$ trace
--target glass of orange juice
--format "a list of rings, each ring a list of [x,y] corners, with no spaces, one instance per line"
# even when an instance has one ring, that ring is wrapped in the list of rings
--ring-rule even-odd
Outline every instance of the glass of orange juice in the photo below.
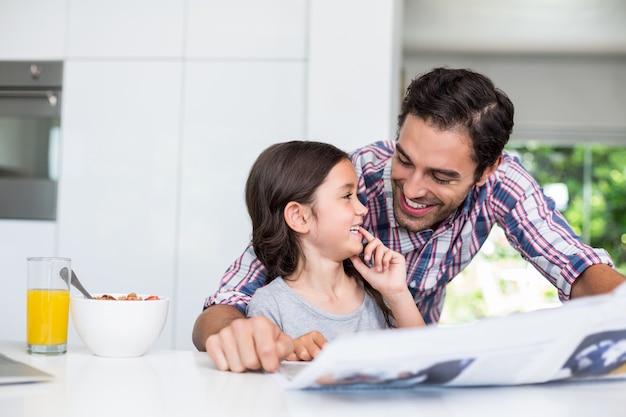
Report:
[[[70,258],[52,257],[28,257],[27,262],[28,277],[27,296],[27,352],[33,354],[62,354],[66,352],[67,346],[68,317],[70,296],[69,283],[62,279],[60,272],[64,267],[71,272],[71,262]]]

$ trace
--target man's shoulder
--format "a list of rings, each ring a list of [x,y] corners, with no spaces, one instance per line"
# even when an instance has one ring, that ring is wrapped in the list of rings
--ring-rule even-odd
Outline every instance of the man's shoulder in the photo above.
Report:
[[[393,155],[395,151],[395,142],[391,141],[379,141],[357,149],[350,154],[352,162],[357,172],[358,176],[364,175],[367,176],[373,175],[378,177]]]
[[[474,194],[477,201],[486,200],[496,202],[499,207],[507,206],[512,207],[525,198],[530,195],[539,192],[540,188],[537,182],[534,178],[524,167],[516,155],[505,151],[500,165],[497,169],[482,186],[477,189],[478,194]]]
[[[353,161],[366,160],[388,160],[393,154],[395,150],[395,141],[378,141],[357,149],[351,152],[350,155]]]
[[[519,185],[528,185],[534,182],[534,178],[532,176],[525,168],[515,154],[504,151],[502,162],[496,171],[496,175],[492,179],[497,183],[503,182],[508,183],[515,183]]]
[[[503,151],[502,156],[502,162],[498,168],[498,170],[502,170],[515,169],[519,166],[521,166],[521,164],[518,158],[515,153],[511,153],[508,151]]]

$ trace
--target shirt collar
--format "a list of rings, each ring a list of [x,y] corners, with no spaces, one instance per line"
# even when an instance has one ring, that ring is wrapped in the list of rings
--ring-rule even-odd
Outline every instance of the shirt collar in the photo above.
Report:
[[[399,226],[395,218],[394,212],[393,199],[393,190],[391,180],[391,166],[392,158],[390,158],[384,168],[383,173],[383,190],[386,201],[387,217],[389,220],[390,226],[394,228],[398,228]]]

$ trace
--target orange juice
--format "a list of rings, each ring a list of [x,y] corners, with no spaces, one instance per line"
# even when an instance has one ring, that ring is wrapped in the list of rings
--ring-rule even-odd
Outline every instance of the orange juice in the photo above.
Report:
[[[30,345],[54,345],[65,344],[67,340],[69,301],[70,299],[69,290],[57,289],[48,290],[46,289],[29,289],[27,292],[27,343]]]

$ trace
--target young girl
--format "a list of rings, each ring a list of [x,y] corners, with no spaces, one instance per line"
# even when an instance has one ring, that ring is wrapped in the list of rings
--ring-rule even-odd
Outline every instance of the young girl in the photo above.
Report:
[[[272,145],[261,153],[252,167],[246,185],[246,201],[253,228],[252,242],[255,253],[267,270],[267,285],[256,290],[247,310],[248,317],[263,315],[277,324],[283,332],[295,339],[296,352],[287,359],[309,360],[316,356],[325,343],[343,333],[394,327],[424,326],[424,322],[407,287],[405,259],[402,255],[384,246],[381,241],[359,226],[367,210],[357,198],[357,178],[348,154],[329,144],[306,141],[295,141]]]

